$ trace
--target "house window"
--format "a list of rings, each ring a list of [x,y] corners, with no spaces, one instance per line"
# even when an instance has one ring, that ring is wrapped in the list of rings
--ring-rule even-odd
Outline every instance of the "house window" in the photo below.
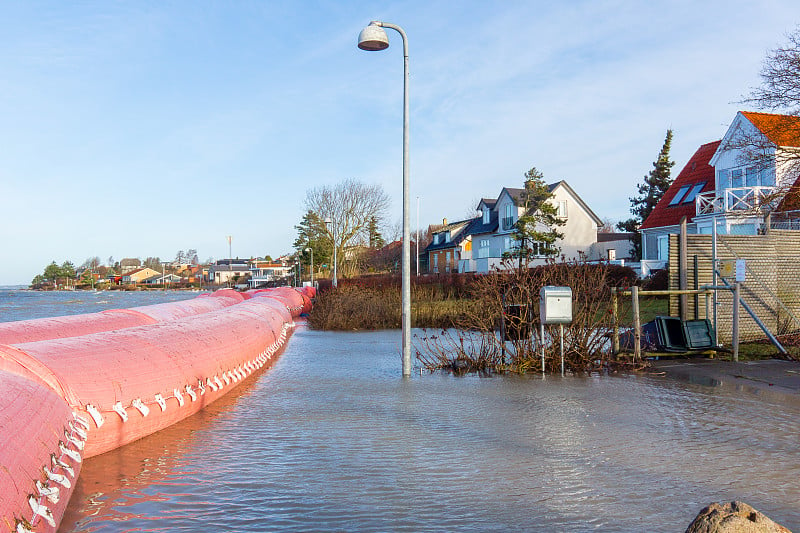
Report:
[[[533,242],[530,247],[532,256],[541,257],[551,255],[552,248],[550,244],[543,242]]]
[[[479,242],[478,254],[478,258],[489,258],[490,243],[489,239],[481,239]]]
[[[512,241],[511,237],[505,237],[504,240],[504,250],[506,250],[507,251],[512,249]]]
[[[657,237],[658,253],[658,260],[669,260],[669,235],[660,235]]]
[[[683,203],[689,203],[694,201],[696,197],[702,190],[705,187],[706,183],[704,180],[704,182],[698,183],[693,186],[689,192],[684,198]]]
[[[689,190],[691,188],[691,184],[680,188],[679,190],[669,203],[670,206],[677,205],[681,202],[684,196]]]
[[[730,180],[732,188],[739,188],[744,186],[743,173],[742,169],[740,168],[738,169],[734,169],[730,171]]]
[[[719,189],[729,188],[750,187],[755,187],[759,186],[770,187],[775,185],[775,175],[774,168],[770,167],[760,169],[754,165],[750,167],[746,167],[723,170],[718,171]]]
[[[745,182],[746,186],[750,187],[754,187],[759,185],[759,173],[757,167],[746,167],[746,175]]]
[[[725,189],[730,187],[730,174],[728,170],[718,170],[718,185],[717,189]]]
[[[438,259],[439,255],[437,254],[436,253],[433,257],[434,261],[433,269],[434,273],[438,273]]]
[[[730,225],[729,230],[729,235],[757,235],[756,225],[752,223],[736,223]]]
[[[440,234],[436,233],[435,233],[433,237],[433,243],[434,245],[438,245],[440,241]]]
[[[502,222],[502,230],[510,230],[513,226],[514,221],[513,218],[513,210],[512,212],[513,207],[510,203],[505,206],[505,215]]]
[[[446,231],[444,235],[444,242],[449,243],[451,240],[451,236],[450,231]]]
[[[563,218],[567,218],[567,201],[565,200],[561,200],[563,201],[558,201],[557,210],[557,216]]]
[[[451,269],[451,259],[450,252],[446,252],[445,267],[445,271],[449,273]]]
[[[775,169],[771,167],[761,169],[760,174],[760,180],[761,186],[775,186],[776,181],[775,180]]]
[[[490,210],[486,207],[484,205],[483,210],[483,218],[482,222],[484,225],[489,224],[490,220]]]

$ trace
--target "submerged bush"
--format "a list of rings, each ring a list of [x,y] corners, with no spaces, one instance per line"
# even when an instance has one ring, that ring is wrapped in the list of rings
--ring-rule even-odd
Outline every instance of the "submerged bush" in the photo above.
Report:
[[[417,343],[418,359],[428,369],[450,368],[456,366],[480,369],[490,360],[494,371],[517,372],[542,371],[541,353],[543,348],[545,356],[544,371],[561,372],[559,326],[546,326],[543,337],[539,327],[539,292],[543,286],[564,286],[572,288],[572,323],[564,325],[564,353],[566,369],[573,372],[581,372],[607,364],[611,357],[609,338],[612,326],[609,302],[612,286],[634,282],[636,277],[605,264],[589,264],[577,262],[554,263],[531,269],[509,269],[478,277],[473,285],[471,298],[476,304],[454,324],[459,330],[475,332],[466,343],[460,331],[443,331],[421,337]],[[500,324],[504,317],[507,327],[524,331],[518,338],[504,342],[499,335]],[[504,315],[510,305],[514,305],[514,316]]]

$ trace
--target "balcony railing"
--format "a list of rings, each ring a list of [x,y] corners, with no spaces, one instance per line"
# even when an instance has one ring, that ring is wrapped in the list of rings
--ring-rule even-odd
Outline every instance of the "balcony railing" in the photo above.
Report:
[[[756,210],[765,204],[769,204],[775,201],[775,187],[739,187],[698,194],[695,200],[696,208],[696,215],[703,215],[741,211]]]

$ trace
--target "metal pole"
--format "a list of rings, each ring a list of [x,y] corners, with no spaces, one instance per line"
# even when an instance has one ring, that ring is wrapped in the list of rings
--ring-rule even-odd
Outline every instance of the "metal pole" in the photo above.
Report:
[[[544,334],[545,330],[543,321],[540,325],[540,339],[541,351],[542,369],[542,373],[544,377],[545,371],[545,355]]]
[[[411,375],[411,303],[410,280],[410,231],[409,208],[409,193],[410,189],[409,170],[409,76],[408,65],[409,61],[407,37],[403,29],[391,23],[379,22],[380,26],[396,30],[402,36],[404,60],[404,87],[403,110],[403,226],[402,249],[402,371],[404,378]]]
[[[310,278],[312,287],[314,284],[314,261],[313,248],[309,248],[309,249],[311,253],[311,274]]]
[[[717,285],[717,230],[716,215],[712,219],[712,285],[716,287]],[[714,345],[719,346],[718,337],[718,324],[717,317],[718,299],[717,290],[714,288],[713,301],[713,315]]]
[[[404,70],[403,115],[403,208],[402,263],[402,371],[403,377],[409,377],[411,373],[411,301],[410,278],[410,228],[409,205],[410,200],[409,155],[409,75],[408,65],[409,60],[407,36],[402,28],[394,24],[378,21],[372,21],[369,25],[393,29],[400,34],[403,42]],[[376,39],[379,43],[374,42],[360,41],[359,47],[366,50],[382,50],[388,46],[388,39],[384,37]],[[368,31],[368,26],[364,31]]]
[[[335,289],[338,285],[337,268],[337,245],[336,240],[335,221],[333,221],[331,225],[332,227],[333,251],[333,272],[332,285]]]
[[[733,360],[737,363],[739,359],[738,355],[739,349],[739,308],[741,283],[737,281],[734,286],[734,290],[733,295],[734,299],[733,306],[733,331],[732,333],[733,337],[732,341],[733,345]]]
[[[563,324],[559,324],[560,336],[560,345],[561,367],[561,374],[563,378],[565,374],[564,346],[564,328]]]

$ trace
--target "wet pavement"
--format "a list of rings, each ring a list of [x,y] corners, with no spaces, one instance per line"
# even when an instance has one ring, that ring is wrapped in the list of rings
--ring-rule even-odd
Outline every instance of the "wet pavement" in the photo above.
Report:
[[[697,384],[713,386],[732,387],[737,389],[756,393],[766,392],[800,397],[800,362],[771,359],[767,360],[734,362],[711,359],[662,359],[651,361],[653,373],[664,373],[668,377]]]

